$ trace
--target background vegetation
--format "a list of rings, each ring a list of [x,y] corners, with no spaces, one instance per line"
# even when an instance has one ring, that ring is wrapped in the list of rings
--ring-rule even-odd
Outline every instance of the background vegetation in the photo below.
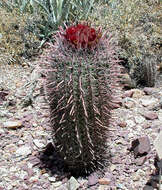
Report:
[[[60,25],[67,24],[67,25],[71,22],[76,22],[79,20],[86,20],[98,26],[102,25],[103,28],[113,32],[116,36],[121,49],[119,53],[121,58],[125,62],[123,62],[133,77],[136,66],[143,62],[143,57],[148,54],[153,56],[158,64],[161,62],[161,43],[162,41],[160,27],[161,29],[161,4],[159,0],[103,0],[41,0],[0,0],[0,62],[6,64],[10,62],[22,63],[22,58],[25,59],[31,58],[43,45],[46,40],[50,40],[52,35],[53,35]]]

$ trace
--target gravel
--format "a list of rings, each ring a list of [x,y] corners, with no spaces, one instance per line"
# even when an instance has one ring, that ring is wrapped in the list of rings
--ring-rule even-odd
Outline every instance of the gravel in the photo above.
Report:
[[[77,189],[113,190],[120,189],[129,190],[158,189],[158,181],[154,179],[159,179],[159,171],[156,164],[156,152],[154,146],[154,141],[162,128],[162,112],[160,108],[154,110],[155,105],[160,104],[162,93],[162,82],[158,81],[155,88],[145,89],[146,93],[141,89],[133,89],[132,92],[127,92],[122,89],[120,93],[123,102],[122,105],[112,111],[112,115],[115,119],[113,124],[110,128],[110,136],[108,140],[109,147],[112,157],[109,161],[109,165],[105,169],[100,177],[99,173],[95,173],[94,178],[90,177],[85,177],[73,178],[69,173],[64,171],[64,165],[55,152],[52,142],[49,121],[48,104],[42,90],[43,81],[38,72],[39,69],[36,63],[32,63],[30,67],[25,68],[18,65],[12,66],[13,65],[0,66],[0,91],[7,91],[8,95],[1,101],[0,108],[0,185],[0,190],[41,190],[45,189],[50,190],[67,190],[69,186],[76,190]],[[136,158],[133,153],[129,150],[132,141],[143,136],[147,136],[149,138],[151,149],[146,156]],[[5,127],[5,122],[17,121],[21,122],[21,127]],[[142,115],[147,112],[157,114],[150,120]],[[131,98],[129,97],[131,93]]]

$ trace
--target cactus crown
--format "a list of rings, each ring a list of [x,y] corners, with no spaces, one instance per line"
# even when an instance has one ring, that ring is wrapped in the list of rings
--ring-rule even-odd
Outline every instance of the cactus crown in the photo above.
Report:
[[[67,41],[76,48],[79,49],[84,49],[88,48],[91,49],[95,48],[95,47],[99,41],[102,35],[101,30],[101,28],[100,28],[97,30],[96,30],[89,25],[85,23],[81,24],[79,24],[71,26],[66,28],[65,32],[62,34]]]

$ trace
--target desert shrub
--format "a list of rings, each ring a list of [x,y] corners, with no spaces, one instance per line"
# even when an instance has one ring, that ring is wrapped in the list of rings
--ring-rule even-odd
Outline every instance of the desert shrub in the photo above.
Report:
[[[32,57],[36,52],[37,54],[39,43],[40,43],[36,36],[33,32],[28,30],[26,26],[26,22],[29,16],[28,14],[24,15],[21,15],[17,9],[13,10],[12,12],[8,12],[5,8],[0,8],[0,35],[1,33],[0,42],[0,63],[6,63],[4,64],[11,63],[22,63],[24,59],[28,59]]]
[[[160,2],[155,0],[150,1],[144,0],[134,0],[136,1],[128,0],[111,0],[101,6],[96,6],[93,12],[90,17],[90,19],[94,19],[95,23],[103,26],[103,28],[108,28],[112,32],[116,33],[119,43],[122,49],[120,52],[120,56],[124,61],[132,77],[137,74],[133,73],[139,69],[136,69],[144,59],[145,55],[151,55],[156,57],[157,63],[161,61],[161,44],[162,40],[160,30],[161,24],[161,15],[160,17],[161,11]]]
[[[86,20],[88,16],[91,12],[94,6],[94,3],[98,1],[99,0],[86,0],[82,1],[78,0],[47,0],[30,0],[32,1],[26,0],[3,0],[0,2],[0,6],[11,12],[16,8],[20,13],[27,13],[29,14],[33,17],[31,18],[35,17],[31,24],[33,25],[33,21],[37,32],[37,34],[42,41],[42,45],[46,40],[50,40],[51,36],[53,35],[60,25],[62,25],[66,22],[76,21],[82,19]]]

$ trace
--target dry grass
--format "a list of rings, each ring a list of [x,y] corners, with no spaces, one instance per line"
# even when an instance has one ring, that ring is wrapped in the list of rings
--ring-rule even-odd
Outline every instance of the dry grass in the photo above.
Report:
[[[20,15],[18,11],[16,9],[12,12],[8,12],[4,9],[0,7],[0,35],[1,33],[0,42],[0,64],[17,63],[22,63],[25,59],[26,58],[30,58],[34,52],[34,51],[38,46],[38,42],[39,42],[36,36],[26,28],[26,24],[28,17],[28,15]]]

